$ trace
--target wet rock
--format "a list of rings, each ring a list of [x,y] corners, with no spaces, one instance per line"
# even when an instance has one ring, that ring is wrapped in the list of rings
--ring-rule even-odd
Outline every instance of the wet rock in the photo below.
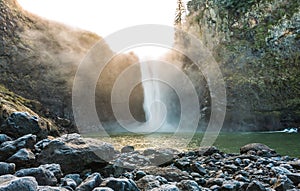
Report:
[[[287,174],[287,177],[295,184],[293,185],[297,185],[300,184],[300,173],[293,173],[291,174]]]
[[[0,162],[0,176],[8,174],[14,174],[15,172],[15,165],[14,163],[10,163]]]
[[[200,147],[198,151],[198,155],[201,156],[209,156],[215,153],[219,153],[220,152],[219,149],[218,149],[214,146],[210,146],[212,147]]]
[[[137,171],[135,175],[135,179],[136,181],[144,177],[145,175],[146,177],[146,173],[143,171],[139,171],[141,170]]]
[[[71,191],[67,189],[62,187],[57,187],[43,186],[39,186],[37,190],[38,191]]]
[[[152,190],[150,189],[156,188],[160,186],[160,182],[157,180],[155,176],[151,175],[147,175],[140,179],[141,180],[136,181],[137,187],[141,189]]]
[[[283,167],[272,167],[271,170],[277,175],[284,175],[291,174],[291,172],[285,168]]]
[[[262,184],[261,182],[257,181],[252,181],[248,186],[246,190],[247,191],[266,191],[266,189]]]
[[[132,146],[126,146],[121,149],[121,153],[126,153],[133,152],[134,151],[134,147]]]
[[[68,178],[72,179],[77,183],[75,184],[80,185],[82,183],[82,179],[81,179],[79,174],[70,174],[66,175],[63,179],[67,179]]]
[[[57,179],[58,180],[60,180],[63,175],[62,170],[61,172],[61,168],[59,164],[46,164],[44,165],[40,165],[41,168],[44,168],[52,172]]]
[[[252,144],[248,144],[240,148],[240,153],[242,154],[246,154],[250,151],[255,151],[257,153],[258,151],[262,151],[264,153],[269,153],[274,155],[277,153],[272,149],[270,148],[266,145],[259,143],[250,143]]]
[[[44,164],[51,163],[60,164],[61,168],[64,173],[79,173],[84,170],[89,168],[93,169],[97,169],[102,168],[107,165],[108,161],[112,159],[115,153],[113,146],[110,144],[94,139],[81,138],[79,134],[73,134],[69,135],[66,135],[56,139],[52,140],[41,152],[37,158],[37,160],[40,164]]]
[[[98,187],[92,190],[93,191],[114,191],[114,190],[108,187]]]
[[[0,147],[0,161],[4,161],[14,154],[19,150],[23,148],[33,149],[36,142],[36,136],[31,134],[29,134],[12,141],[7,141],[1,144]]]
[[[180,190],[191,191],[201,191],[201,189],[197,183],[195,181],[191,180],[183,180],[176,184],[176,185]]]
[[[0,134],[0,144],[2,144],[4,142],[8,141],[12,141],[12,138],[8,136],[5,134]]]
[[[21,149],[16,153],[9,158],[8,157],[7,162],[14,163],[19,167],[30,167],[35,161],[35,156],[33,152],[29,149],[24,148],[22,149]]]
[[[292,181],[284,175],[280,175],[278,179],[276,184],[274,185],[274,189],[277,191],[284,191],[286,190],[295,188],[295,186],[294,186]]]
[[[101,186],[106,187],[112,188],[113,190],[124,191],[140,191],[140,190],[137,186],[133,181],[129,179],[113,178],[106,178],[101,184]]]
[[[3,191],[37,191],[38,185],[38,184],[34,177],[25,177],[19,178],[12,175],[2,175],[4,176],[0,176],[0,190]]]
[[[196,162],[192,164],[191,169],[193,172],[196,172],[203,176],[207,174],[207,172],[205,168],[198,162]]]
[[[300,170],[300,159],[299,159],[295,161],[290,161],[289,164],[294,168],[298,170]]]
[[[159,187],[160,188],[155,188],[150,191],[180,191],[178,187],[175,185],[169,184],[165,184]]]
[[[14,174],[18,177],[30,176],[35,177],[35,178],[39,185],[44,186],[53,186],[57,184],[57,180],[53,173],[49,170],[46,169],[42,167],[39,167],[35,168],[21,169]]]
[[[77,184],[73,179],[69,178],[64,178],[62,179],[61,180],[61,186],[64,187],[69,187],[73,189],[74,190],[77,186]]]
[[[48,133],[48,129],[50,129],[49,124],[45,122],[41,119],[35,116],[32,116],[25,112],[15,112],[10,115],[2,125],[0,129],[3,133],[14,138],[18,138],[25,135],[29,134],[33,134],[37,135],[39,139],[43,139],[47,137]]]
[[[100,174],[98,173],[94,173],[92,174],[85,179],[76,189],[76,191],[92,191],[94,188],[99,187],[102,181],[102,178]]]

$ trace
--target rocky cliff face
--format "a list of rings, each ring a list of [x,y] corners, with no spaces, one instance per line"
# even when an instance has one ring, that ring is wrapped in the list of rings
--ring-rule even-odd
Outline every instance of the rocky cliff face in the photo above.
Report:
[[[289,126],[300,126],[300,82],[299,78],[300,74],[300,63],[299,59],[300,45],[300,2],[296,0],[289,1],[285,0],[261,0],[249,1],[227,0],[220,1],[210,0],[192,0],[187,4],[189,13],[187,20],[184,26],[187,31],[194,34],[203,41],[208,48],[212,51],[222,70],[226,84],[228,104],[225,125],[226,129],[237,130],[274,130]],[[185,70],[190,73],[191,64],[187,64]]]
[[[38,112],[49,117],[55,118],[60,117],[72,119],[71,96],[71,89],[74,77],[78,66],[91,47],[102,38],[93,33],[65,26],[55,22],[44,20],[23,10],[15,0],[0,0],[0,34],[1,38],[0,41],[0,83],[11,90],[27,98],[37,100],[44,105]],[[134,55],[123,55],[124,59],[116,63],[111,63],[108,67],[112,70],[119,68],[125,68],[138,61]],[[99,115],[105,120],[111,120],[108,116],[112,116],[109,100],[108,102],[98,104]],[[97,93],[105,97],[110,97],[111,84],[104,84],[97,89]],[[140,101],[132,106],[133,110],[138,110],[136,118],[142,118],[142,96],[138,96],[141,97]],[[114,75],[104,74],[107,80],[113,80],[117,77]],[[102,52],[112,52],[108,46]],[[139,90],[137,94],[143,94]]]

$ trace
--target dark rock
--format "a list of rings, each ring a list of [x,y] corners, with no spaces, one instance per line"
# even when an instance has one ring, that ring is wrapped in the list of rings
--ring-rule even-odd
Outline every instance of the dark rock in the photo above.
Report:
[[[209,179],[208,179],[206,183],[206,187],[210,187],[214,185],[222,186],[225,180],[222,178],[211,178]]]
[[[63,187],[67,186],[73,189],[75,189],[77,186],[77,184],[73,179],[69,178],[64,178],[62,179],[61,180],[61,186]]]
[[[44,139],[36,143],[34,147],[37,152],[41,152],[41,150],[42,150],[52,141],[49,139]]]
[[[2,144],[4,142],[8,141],[12,141],[12,138],[4,134],[0,134],[0,144]]]
[[[37,190],[38,191],[70,191],[68,189],[61,187],[57,187],[43,186],[39,186]]]
[[[300,173],[293,173],[291,174],[287,174],[287,177],[295,184],[293,185],[297,185],[300,184]]]
[[[60,164],[61,168],[64,173],[79,173],[86,169],[97,169],[102,168],[107,165],[108,161],[112,159],[115,153],[113,146],[110,144],[94,139],[81,138],[79,134],[72,134],[70,135],[66,135],[56,139],[52,140],[41,152],[37,158],[37,160],[40,164],[44,164],[53,163]]]
[[[92,191],[94,188],[99,187],[102,181],[102,178],[100,174],[98,173],[94,173],[92,174],[85,179],[76,189],[76,191]]]
[[[192,164],[191,169],[193,172],[196,172],[203,176],[207,174],[207,172],[205,168],[198,162],[196,162]]]
[[[295,186],[294,186],[292,181],[284,175],[280,175],[278,179],[276,184],[274,185],[274,189],[277,191],[286,191],[286,190],[295,188]]]
[[[271,170],[277,175],[284,175],[291,174],[291,172],[285,168],[283,167],[278,167],[280,166],[276,167],[272,167]]]
[[[193,178],[186,172],[182,171],[177,168],[173,167],[147,167],[142,170],[148,174],[152,174],[151,175],[164,177],[168,182],[179,182],[182,180],[188,180]]]
[[[266,189],[262,184],[261,182],[257,181],[252,181],[248,186],[246,190],[247,191],[266,191]]]
[[[52,172],[57,179],[58,180],[60,180],[63,175],[62,170],[61,172],[61,168],[59,164],[46,164],[44,165],[39,166],[43,168],[44,168]]]
[[[19,150],[23,148],[33,149],[36,142],[36,136],[31,134],[29,134],[12,141],[7,141],[1,144],[0,147],[0,161],[2,161],[6,160],[11,156],[17,152]]]
[[[2,175],[4,176],[0,176],[0,191],[37,191],[38,185],[38,184],[34,177],[25,177],[19,178],[12,175]]]
[[[154,156],[150,158],[150,160],[153,165],[160,166],[168,165],[168,164],[172,163],[172,162],[174,158],[174,154],[175,154],[173,150],[167,149],[161,149],[163,150],[158,150],[154,155]]]
[[[259,143],[250,143],[252,144],[248,144],[240,148],[240,153],[242,154],[246,154],[250,151],[255,151],[255,152],[259,151],[263,151],[264,153],[266,152],[274,155],[277,153],[274,150],[263,144]]]
[[[15,164],[11,163],[0,162],[0,176],[8,174],[14,174],[15,172]]]
[[[220,152],[219,149],[218,149],[214,146],[210,146],[212,147],[200,147],[198,151],[198,155],[201,156],[209,156],[215,153],[219,153]]]
[[[202,190],[196,182],[192,180],[183,180],[176,184],[176,185],[180,190],[189,191],[200,191]]]
[[[136,181],[137,187],[141,189],[152,190],[150,189],[156,188],[160,186],[160,182],[157,180],[155,176],[151,175],[147,175],[140,179],[141,180]]]
[[[133,152],[134,151],[134,147],[132,146],[126,146],[121,149],[121,153],[126,153]]]
[[[35,156],[33,152],[29,149],[24,148],[22,149],[21,149],[16,153],[9,158],[8,157],[7,162],[15,163],[17,166],[18,167],[30,167],[35,161]]]
[[[136,181],[144,177],[145,175],[146,177],[146,173],[143,171],[137,171],[135,174],[135,179]]]
[[[98,187],[92,190],[93,191],[114,191],[114,190],[108,187]]]
[[[48,129],[50,129],[49,124],[38,118],[39,117],[32,116],[25,112],[15,112],[10,115],[2,125],[0,129],[1,131],[2,132],[14,138],[18,138],[25,135],[30,134],[36,134],[39,139],[43,139],[47,137],[48,133]]]
[[[158,152],[154,149],[146,149],[143,151],[143,155],[146,156],[148,156],[156,153]]]
[[[102,182],[101,186],[106,187],[112,188],[113,190],[124,191],[140,191],[136,184],[131,180],[129,179],[111,178],[107,178]]]
[[[290,165],[294,168],[298,170],[300,170],[300,159],[297,159],[299,160],[289,162]]]
[[[21,169],[14,174],[18,177],[30,176],[35,177],[39,185],[44,186],[53,186],[57,184],[57,180],[53,173],[49,170],[46,169],[42,167],[39,167],[35,168]]]
[[[180,191],[178,187],[175,185],[169,184],[165,184],[159,187],[160,188],[155,188],[150,191]]]
[[[82,183],[82,179],[81,179],[79,174],[70,174],[66,175],[63,179],[68,179],[68,178],[72,179],[77,183],[75,184],[80,185]]]

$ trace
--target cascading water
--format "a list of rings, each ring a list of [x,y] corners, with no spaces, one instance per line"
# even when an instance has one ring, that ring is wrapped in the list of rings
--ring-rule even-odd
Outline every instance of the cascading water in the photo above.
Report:
[[[162,82],[159,81],[159,74],[161,70],[161,68],[159,68],[159,63],[154,61],[142,61],[141,64],[142,83],[144,92],[144,102],[143,106],[145,113],[146,123],[144,124],[145,128],[144,131],[147,132],[153,132],[159,129],[165,125],[166,109],[166,107],[163,100],[162,91]]]

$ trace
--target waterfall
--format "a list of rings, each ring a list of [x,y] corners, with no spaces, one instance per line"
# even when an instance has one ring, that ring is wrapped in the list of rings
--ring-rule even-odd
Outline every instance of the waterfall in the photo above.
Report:
[[[144,125],[145,129],[143,130],[146,132],[152,132],[156,131],[162,127],[163,126],[164,126],[166,114],[166,107],[163,100],[162,91],[162,83],[159,79],[159,73],[161,70],[161,68],[159,68],[159,62],[151,61],[141,61],[142,87],[143,85],[144,95],[144,101],[143,106],[145,114],[146,121]]]

